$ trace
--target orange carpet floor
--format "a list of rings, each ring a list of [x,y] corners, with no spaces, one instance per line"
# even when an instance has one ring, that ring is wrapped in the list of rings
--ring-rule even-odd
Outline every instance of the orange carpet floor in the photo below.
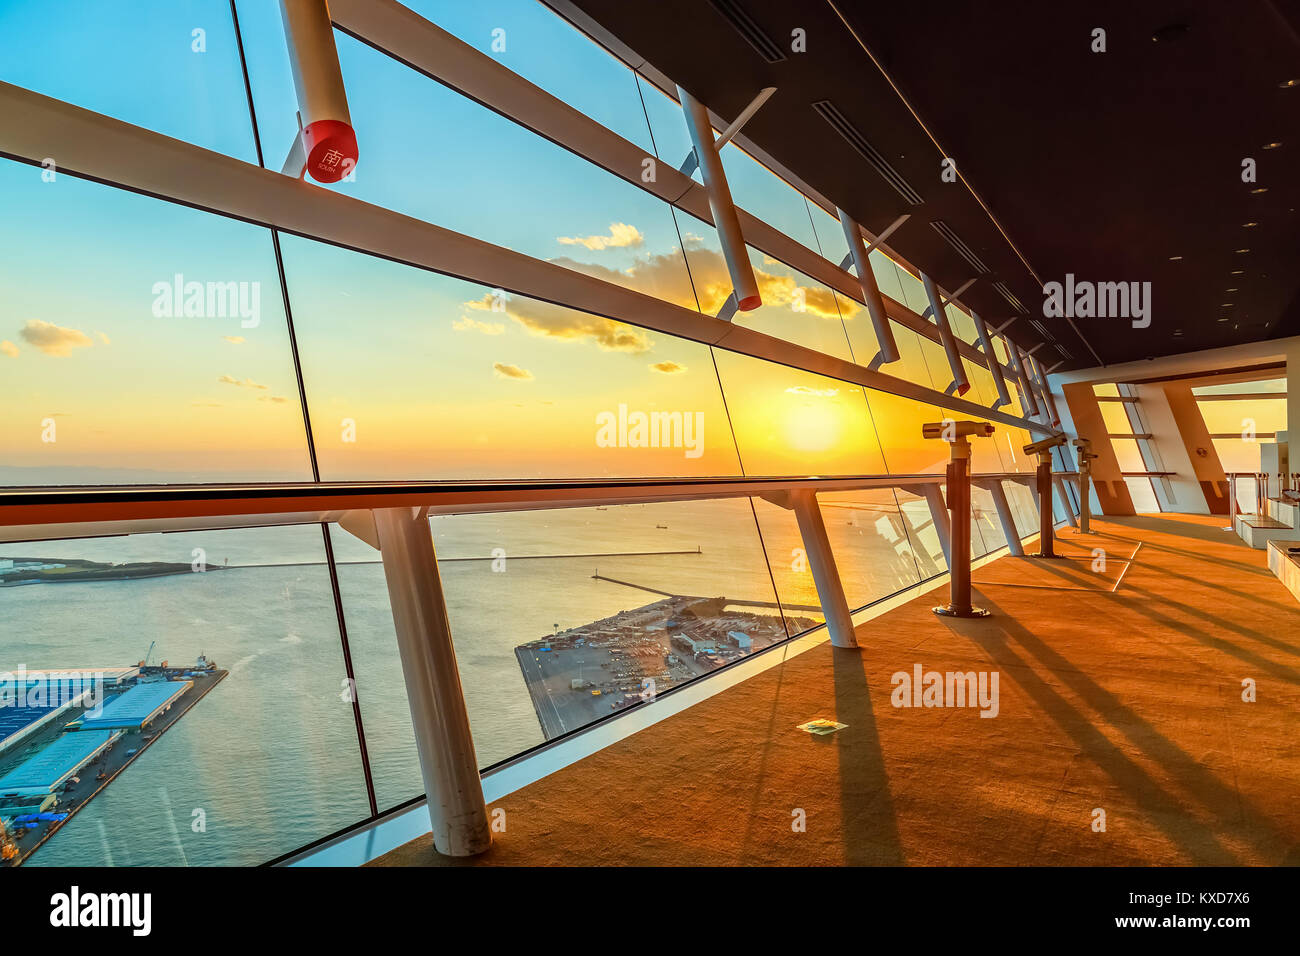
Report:
[[[856,651],[821,645],[502,799],[507,827],[490,852],[470,862],[440,858],[426,835],[382,857],[372,865],[789,865],[1300,864],[1300,606],[1267,569],[1264,552],[1250,550],[1215,517],[1165,515],[1096,521],[1097,536],[1059,532],[1060,561],[1003,557],[975,572],[976,602],[994,613],[983,620],[940,618],[929,611],[947,592],[931,592],[858,627]],[[925,671],[998,672],[998,715],[983,719],[977,707],[893,707],[891,677],[920,663]],[[830,718],[848,726],[822,738],[796,728],[813,718]],[[1255,702],[1242,700],[1245,679],[1255,682]]]

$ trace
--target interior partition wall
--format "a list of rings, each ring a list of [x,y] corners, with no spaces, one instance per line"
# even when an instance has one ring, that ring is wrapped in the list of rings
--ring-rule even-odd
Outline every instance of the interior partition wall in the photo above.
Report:
[[[128,9],[72,0],[0,8],[0,276],[7,294],[1,323],[0,526],[18,488],[57,495],[90,486],[179,487],[199,497],[230,485],[511,482],[523,488],[566,480],[844,478],[861,487],[819,490],[820,503],[849,604],[860,608],[947,571],[942,542],[922,486],[943,474],[947,446],[919,437],[922,423],[957,417],[994,422],[994,438],[974,441],[973,471],[1004,485],[1019,535],[1036,533],[1027,442],[1051,430],[1016,401],[999,407],[988,363],[1009,361],[1001,337],[986,357],[967,313],[948,307],[972,401],[944,395],[951,374],[913,269],[878,248],[870,254],[903,358],[878,371],[867,367],[878,348],[833,216],[731,144],[723,152],[765,304],[732,324],[713,318],[731,290],[712,225],[692,192],[670,199],[586,155],[611,144],[674,171],[689,147],[676,103],[533,0],[491,5],[377,0],[376,8],[450,34],[469,56],[497,58],[511,95],[550,96],[596,130],[584,143],[555,141],[341,25],[335,35],[362,154],[354,175],[330,187],[278,175],[295,127],[292,85],[277,5],[247,0],[146,0]],[[262,863],[420,797],[420,775],[379,554],[330,519],[302,525],[263,517],[72,530],[42,537],[6,526],[0,553],[0,678],[12,671],[214,659],[227,676],[27,860],[27,865]],[[772,496],[746,495],[512,510],[468,507],[430,518],[478,756],[486,769],[638,705],[641,679],[678,687],[823,624],[824,619],[793,513]],[[590,675],[591,706],[550,720],[540,715],[528,672],[556,634],[622,629],[631,619],[649,657]],[[732,626],[726,643],[656,643],[689,608]],[[975,490],[973,552],[984,555],[1008,544],[992,494]],[[0,751],[0,776],[37,752],[30,744]]]

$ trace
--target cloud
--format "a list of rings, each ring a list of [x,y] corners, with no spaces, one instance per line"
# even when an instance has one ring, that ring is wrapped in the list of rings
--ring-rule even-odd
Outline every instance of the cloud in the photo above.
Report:
[[[838,393],[839,389],[837,388],[816,389],[808,386],[796,386],[788,387],[785,391],[790,394],[803,395],[822,397],[832,397]]]
[[[672,361],[662,361],[649,365],[652,370],[666,374],[671,374],[685,372],[687,367]]]
[[[269,386],[257,383],[249,379],[239,380],[231,375],[222,375],[216,380],[220,383],[262,390],[267,390]]]
[[[27,342],[46,354],[56,356],[66,356],[72,348],[89,347],[94,343],[85,333],[75,329],[61,327],[49,322],[34,319],[28,321],[18,334]]]
[[[644,244],[644,237],[635,226],[620,222],[611,223],[609,236],[593,235],[582,237],[557,237],[557,241],[566,245],[580,245],[590,250],[599,251],[610,248],[636,247]]]
[[[695,310],[697,295],[700,311],[716,316],[734,288],[721,251],[691,245],[687,238],[690,274],[694,281],[694,295],[687,278],[681,251],[638,256],[631,267],[621,270],[561,257],[550,261],[587,275],[635,290]],[[836,298],[828,287],[817,285],[801,285],[794,275],[785,275],[754,268],[755,278],[765,306],[795,308],[802,298],[803,311],[815,317],[834,320],[850,318],[861,309],[857,303],[845,297]]]
[[[5,340],[0,342],[0,353],[10,357],[17,357],[20,350],[11,341]]]
[[[96,334],[104,345],[108,345],[111,344],[111,340],[107,334],[101,331],[97,331]]]
[[[467,316],[463,316],[452,323],[452,328],[458,331],[478,331],[488,335],[501,335],[506,327],[500,323],[492,323],[479,321]]]
[[[269,401],[275,403],[288,403],[290,399],[283,396],[271,396],[265,395],[259,397],[259,401]]]
[[[499,377],[515,380],[524,381],[530,381],[534,379],[533,373],[517,366],[494,361],[493,368]]]
[[[222,336],[223,340],[232,344],[243,344],[247,340],[242,336]]]
[[[644,330],[623,324],[610,319],[531,299],[519,298],[507,302],[505,314],[522,325],[533,334],[565,340],[593,339],[602,349],[638,353],[648,351],[653,343]],[[491,312],[494,299],[491,293],[486,293],[483,299],[465,303],[468,308]]]

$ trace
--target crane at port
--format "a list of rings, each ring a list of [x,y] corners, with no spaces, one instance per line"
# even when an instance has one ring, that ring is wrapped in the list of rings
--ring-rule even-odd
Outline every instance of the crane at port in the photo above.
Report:
[[[151,642],[151,643],[146,653],[145,658],[141,661],[139,666],[143,667],[147,665],[156,645],[156,640]]]

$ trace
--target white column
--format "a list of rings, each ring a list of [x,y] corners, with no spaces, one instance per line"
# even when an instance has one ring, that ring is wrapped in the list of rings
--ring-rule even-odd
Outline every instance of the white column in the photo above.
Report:
[[[832,644],[837,647],[857,647],[850,610],[827,534],[815,493],[809,490],[798,490],[790,493],[789,500],[794,510]]]
[[[471,732],[453,646],[429,522],[419,509],[393,508],[373,511],[425,789],[435,848],[442,854],[459,857],[480,854],[490,848],[492,839]]]

